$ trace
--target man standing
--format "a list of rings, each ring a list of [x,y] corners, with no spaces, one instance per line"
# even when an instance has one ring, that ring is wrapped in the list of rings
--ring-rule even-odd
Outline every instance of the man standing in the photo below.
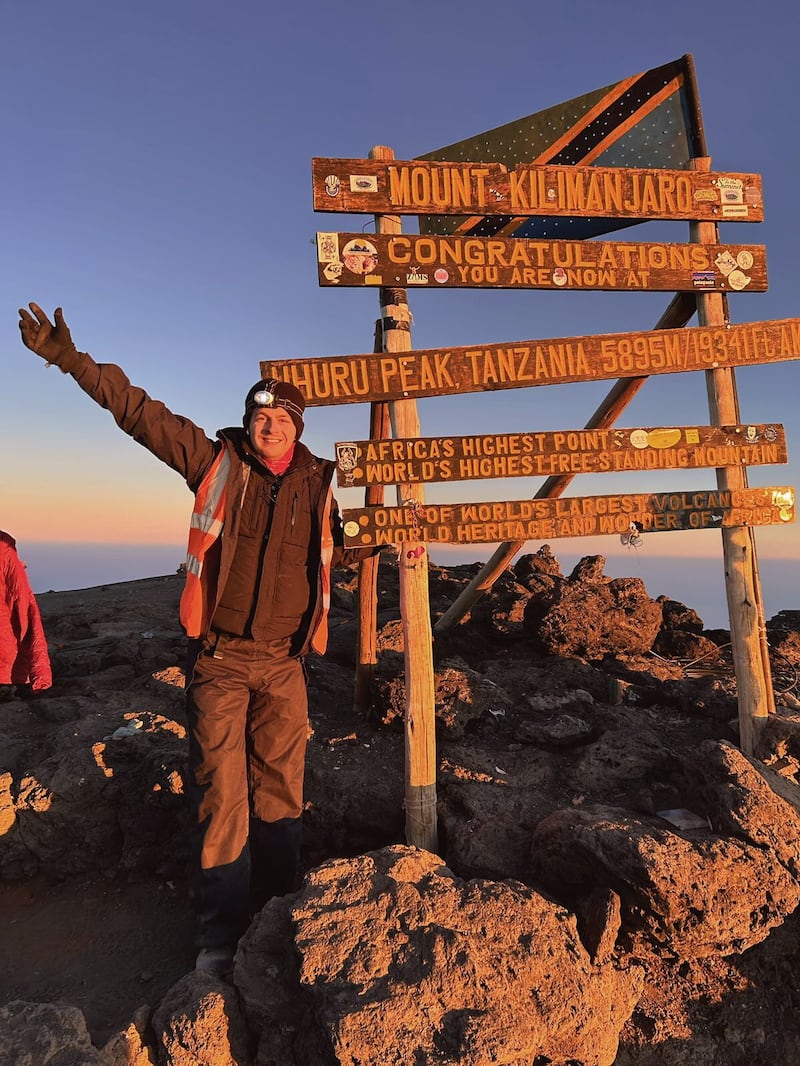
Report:
[[[325,651],[331,566],[355,564],[372,550],[344,550],[341,523],[331,487],[335,463],[313,456],[301,442],[305,401],[295,386],[273,379],[256,382],[245,397],[243,426],[220,430],[213,441],[195,424],[133,386],[118,366],[98,363],[76,349],[59,307],[52,323],[36,303],[20,310],[20,329],[24,345],[71,376],[99,404],[110,411],[119,427],[179,473],[195,493],[180,614],[191,646],[187,671],[190,795],[195,828],[191,885],[195,912],[199,968],[222,974],[230,971],[237,942],[253,915],[269,897],[294,890],[299,861],[304,763],[308,732],[306,683],[302,658],[311,650]]]

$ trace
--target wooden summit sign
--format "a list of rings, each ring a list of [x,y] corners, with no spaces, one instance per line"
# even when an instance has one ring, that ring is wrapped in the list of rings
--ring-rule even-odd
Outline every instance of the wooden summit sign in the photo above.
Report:
[[[733,466],[785,463],[788,458],[784,431],[781,425],[752,425],[727,427],[711,426],[575,430],[429,438],[396,438],[336,443],[338,486],[345,487],[532,476]]]
[[[585,215],[595,217],[758,222],[764,220],[761,176],[752,174],[562,165],[519,165],[510,170],[501,163],[410,161],[316,158],[312,160],[314,210],[328,212],[461,215],[562,216]]]
[[[539,498],[504,502],[487,502],[345,509],[342,513],[346,546],[361,546],[403,542],[493,543],[610,534],[783,524],[795,521],[795,498],[793,488],[784,486],[735,490],[682,491],[586,497]]]
[[[767,287],[765,247],[758,245],[737,245],[550,240],[397,234],[317,232],[318,279],[321,286],[389,286],[431,288],[463,287],[583,290],[728,291],[765,291]]]
[[[275,377],[299,387],[310,406],[383,401],[596,380],[634,377],[768,363],[800,358],[800,318],[726,325],[521,341],[482,346],[411,350],[403,353],[376,353],[260,362],[262,378]]]

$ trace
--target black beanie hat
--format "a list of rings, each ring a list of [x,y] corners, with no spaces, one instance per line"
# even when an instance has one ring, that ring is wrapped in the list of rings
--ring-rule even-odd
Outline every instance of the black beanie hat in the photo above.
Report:
[[[246,397],[243,421],[243,426],[247,431],[254,409],[262,407],[275,408],[279,407],[285,409],[292,419],[297,432],[298,441],[304,429],[303,413],[305,408],[305,400],[301,392],[294,385],[273,378],[259,381],[250,389]]]

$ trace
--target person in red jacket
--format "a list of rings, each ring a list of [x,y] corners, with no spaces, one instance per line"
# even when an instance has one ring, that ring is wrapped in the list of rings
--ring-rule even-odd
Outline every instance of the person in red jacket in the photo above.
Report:
[[[52,674],[48,648],[37,602],[30,586],[24,564],[18,557],[15,538],[0,529],[0,686],[30,686],[36,692],[48,689],[52,684]]]

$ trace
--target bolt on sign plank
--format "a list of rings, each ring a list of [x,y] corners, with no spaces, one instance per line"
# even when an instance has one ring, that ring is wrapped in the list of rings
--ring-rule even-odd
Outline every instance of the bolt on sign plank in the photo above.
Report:
[[[395,507],[370,507],[342,510],[346,546],[365,546],[425,541],[455,544],[539,541],[553,538],[615,534],[627,535],[663,531],[786,524],[795,520],[795,488],[782,486],[733,490],[700,490],[583,497],[540,498],[501,502],[453,503],[443,504],[417,503]]]
[[[340,487],[458,481],[478,479],[628,471],[701,468],[784,463],[789,459],[782,425],[757,425],[587,429],[550,432],[523,432],[474,436],[401,438],[340,442],[336,443],[337,482]]]
[[[800,318],[712,326],[507,342],[484,346],[413,350],[403,353],[368,353],[356,355],[261,361],[261,375],[293,383],[303,394],[309,406],[382,401],[661,374],[771,363],[800,358]]]
[[[756,245],[710,245],[686,243],[649,243],[558,240],[538,241],[513,238],[490,238],[321,232],[317,234],[318,277],[320,286],[392,286],[426,288],[507,288],[569,290],[727,291],[765,291],[767,287],[765,246]]]
[[[433,151],[414,153],[416,160],[503,164],[510,172],[525,164],[615,168],[637,168],[690,171],[690,159],[707,155],[693,62],[689,54],[679,59],[645,71],[503,125]],[[567,221],[544,212],[528,217],[523,211],[511,218],[501,213],[478,211],[458,216],[446,215],[436,206],[433,214],[419,215],[419,231],[424,234],[460,233],[473,236],[509,236],[540,239],[565,237],[585,239],[636,224],[632,220],[585,217],[591,213],[578,211]]]
[[[764,220],[761,177],[753,174],[521,164],[510,171],[502,164],[314,158],[312,162],[313,201],[315,211],[414,214],[436,211],[441,214],[473,215],[571,217],[577,214],[608,218],[760,222]]]

